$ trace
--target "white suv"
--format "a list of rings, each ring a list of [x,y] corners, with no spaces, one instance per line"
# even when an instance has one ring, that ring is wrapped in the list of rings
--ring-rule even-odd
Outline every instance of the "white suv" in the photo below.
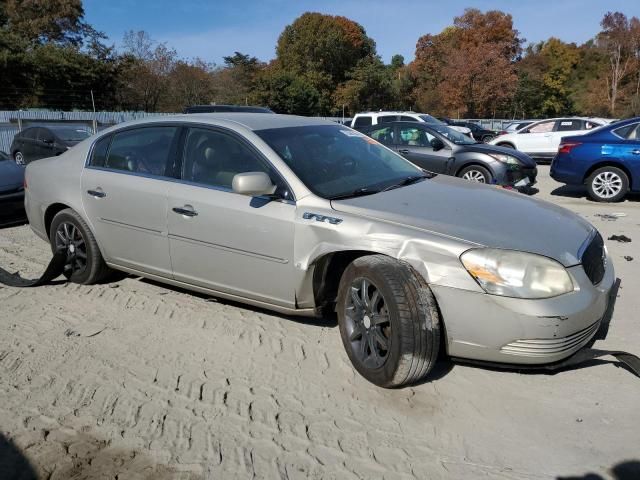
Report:
[[[351,128],[359,130],[375,125],[397,121],[410,121],[419,122],[442,125],[446,126],[467,135],[472,134],[469,128],[461,126],[452,126],[447,124],[428,114],[405,111],[380,111],[378,112],[366,112],[356,114],[352,120],[351,124]]]
[[[561,141],[562,137],[580,135],[610,122],[600,118],[569,117],[571,118],[557,118],[538,121],[518,131],[498,136],[489,142],[490,144],[517,149],[535,158],[552,159],[556,154]]]

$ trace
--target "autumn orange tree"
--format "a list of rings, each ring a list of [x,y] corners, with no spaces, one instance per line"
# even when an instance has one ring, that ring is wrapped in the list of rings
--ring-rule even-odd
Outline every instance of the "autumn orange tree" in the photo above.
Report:
[[[452,26],[435,35],[427,34],[417,41],[415,60],[410,66],[417,83],[413,94],[420,109],[452,115],[473,117],[480,116],[492,116],[503,114],[514,95],[517,83],[515,64],[521,53],[521,41],[518,31],[514,29],[511,15],[498,11],[482,12],[476,9],[467,9],[462,16],[456,17]]]

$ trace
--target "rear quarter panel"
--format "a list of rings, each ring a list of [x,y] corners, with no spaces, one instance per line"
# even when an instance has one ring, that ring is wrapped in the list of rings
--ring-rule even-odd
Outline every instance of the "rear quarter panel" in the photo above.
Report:
[[[80,193],[80,179],[87,153],[91,145],[92,141],[84,141],[61,155],[42,159],[27,164],[25,175],[27,186],[25,193],[25,206],[30,225],[34,232],[45,240],[47,235],[44,219],[46,210],[52,205],[57,203],[65,205],[73,209],[86,219],[86,215],[83,208]]]

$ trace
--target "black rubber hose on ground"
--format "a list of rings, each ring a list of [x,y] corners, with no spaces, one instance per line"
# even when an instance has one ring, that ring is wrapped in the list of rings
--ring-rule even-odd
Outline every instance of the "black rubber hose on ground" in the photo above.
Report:
[[[63,249],[55,253],[42,276],[37,279],[27,279],[23,278],[17,273],[11,273],[0,267],[0,283],[14,287],[36,287],[49,283],[63,273],[65,264],[67,263],[67,252]]]

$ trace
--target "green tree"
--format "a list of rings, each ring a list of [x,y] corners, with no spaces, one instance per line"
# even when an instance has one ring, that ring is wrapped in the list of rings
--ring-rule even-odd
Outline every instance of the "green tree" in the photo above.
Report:
[[[250,98],[252,103],[267,106],[273,109],[276,113],[306,115],[316,115],[319,109],[320,92],[302,76],[284,70],[276,64],[265,68],[257,78],[255,88]]]
[[[348,80],[339,85],[334,94],[334,103],[340,107],[344,105],[353,114],[362,110],[383,109],[392,108],[394,103],[393,98],[393,88],[392,71],[386,67],[378,56],[370,56],[363,59],[347,74]]]

